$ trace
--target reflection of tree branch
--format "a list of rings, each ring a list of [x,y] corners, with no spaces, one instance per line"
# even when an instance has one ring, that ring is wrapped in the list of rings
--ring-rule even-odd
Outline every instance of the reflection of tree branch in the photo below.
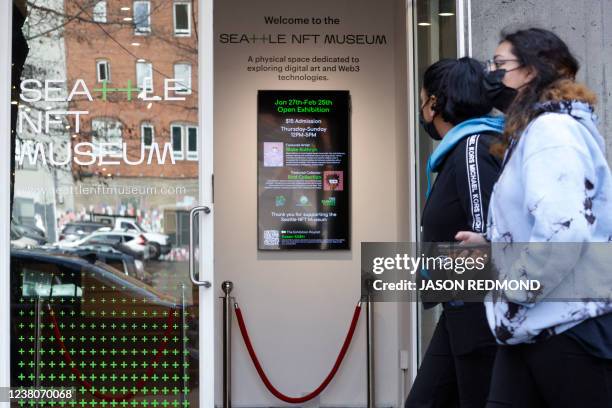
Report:
[[[94,22],[103,33],[112,41],[128,54],[134,58],[138,60],[138,56],[122,44],[115,38],[98,22]],[[165,78],[169,79],[173,79],[173,76],[168,75],[153,67],[152,66],[152,70],[160,75]],[[90,13],[86,10],[80,5],[76,4],[81,10],[84,13],[91,17]],[[197,96],[197,90],[190,89],[195,96]]]
[[[43,13],[55,15],[57,17],[49,17],[46,19],[56,18],[60,18],[67,21],[42,33],[32,36],[28,36],[27,39],[29,41],[65,27],[69,24],[74,21],[89,24],[99,24],[99,22],[95,21],[92,16],[88,14],[88,18],[81,16],[86,13],[84,9],[94,6],[98,0],[88,0],[91,2],[82,6],[77,4],[80,9],[77,14],[69,14],[53,9],[35,4],[29,0],[27,1],[28,7],[28,15],[35,9]],[[117,30],[128,28],[133,28],[133,23],[126,23],[120,20],[114,21],[107,16],[107,20],[104,24],[108,26],[117,26]],[[45,19],[41,17],[40,21],[44,21]],[[120,18],[122,16],[116,15]]]
[[[74,21],[96,25],[112,40],[116,42],[109,30],[105,29],[102,25],[109,26],[119,26],[118,29],[133,28],[133,23],[126,24],[120,21],[109,21],[102,23],[94,20],[93,15],[88,12],[87,9],[94,6],[98,0],[89,0],[89,2],[83,5],[74,0],[70,2],[78,8],[78,13],[72,15],[33,3],[33,0],[27,0],[28,12],[34,9],[47,13],[53,14],[66,20],[66,21],[46,31],[27,38],[28,41],[45,35],[62,28]],[[153,30],[149,35],[157,38],[181,50],[191,54],[197,54],[198,50],[197,47],[192,47],[188,45],[177,42],[171,32],[161,32],[162,36],[158,30]],[[198,39],[197,26],[197,20],[195,14],[195,7],[191,7],[194,29],[193,31],[197,42]],[[169,0],[165,0],[152,7],[149,17],[159,10],[163,6],[167,4]]]
[[[94,6],[99,0],[89,0],[89,2],[83,5],[79,4],[75,1],[71,1],[80,9],[77,14],[71,15],[51,8],[45,7],[35,3],[31,0],[26,1],[28,11],[28,15],[35,9],[46,13],[50,13],[67,20],[63,23],[44,32],[27,38],[28,41],[62,28],[74,20],[85,23],[97,24],[101,23],[94,20],[92,15],[86,12],[85,10]],[[117,21],[113,21],[107,17],[107,21],[103,24],[118,26],[119,30],[126,27],[133,28],[133,23],[125,23],[119,20]],[[154,7],[149,14],[149,17],[163,5],[169,0],[165,0]],[[81,16],[87,14],[87,18]]]
[[[77,18],[77,16],[75,16],[68,19],[63,23],[62,24],[45,31],[36,35],[30,36],[27,37],[26,40],[29,41],[45,35],[57,30],[58,30],[64,27],[71,22]]]
[[[86,11],[86,7],[83,6],[78,3],[79,0],[65,0],[69,1],[81,10],[80,13],[86,13],[90,18],[82,21],[93,24],[103,24],[107,26],[111,25],[114,26],[119,26],[118,30],[126,28],[135,29],[135,21],[133,20],[127,24],[122,21],[123,15],[121,13],[113,15],[119,19],[116,21],[108,21],[111,20],[107,11],[107,21],[103,23],[94,20],[92,15]],[[164,0],[155,5],[147,15],[148,19],[151,19],[152,15],[158,11],[161,7],[167,4],[169,0]]]
[[[176,38],[171,34],[168,35],[168,37],[162,36],[158,34],[154,34],[155,37],[164,42],[173,46],[178,49],[185,51],[191,54],[196,54],[196,59],[197,61],[197,55],[198,49],[196,45],[196,47],[192,47],[186,44],[182,44],[176,41]],[[194,60],[190,58],[191,63],[196,61]]]
[[[198,108],[197,105],[189,105],[187,106],[178,102],[176,102],[164,100],[162,105],[166,106],[182,108],[187,111],[193,112],[197,112]]]
[[[48,13],[54,14],[58,16],[62,17],[67,20],[67,21],[42,33],[40,33],[34,36],[28,37],[25,39],[28,41],[47,34],[63,27],[72,21],[76,20],[86,22],[90,22],[90,21],[81,17],[82,12],[77,13],[76,15],[70,16],[66,14],[50,8],[41,6],[30,1],[27,1],[28,15],[34,9]],[[90,8],[95,0],[90,0],[90,3],[85,6]]]

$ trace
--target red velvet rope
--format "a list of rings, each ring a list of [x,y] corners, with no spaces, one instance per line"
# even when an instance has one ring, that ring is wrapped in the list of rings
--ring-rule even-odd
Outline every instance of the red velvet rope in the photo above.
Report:
[[[93,384],[82,377],[84,375],[77,369],[63,341],[55,314],[50,305],[48,307],[53,325],[54,335],[61,349],[64,359],[78,379],[82,385],[91,391]],[[170,310],[168,314],[166,331],[163,334],[161,343],[158,348],[152,364],[147,368],[146,375],[149,378],[154,372],[154,367],[160,358],[163,352],[167,347],[168,340],[163,340],[170,335],[174,319],[174,310]],[[135,397],[136,393],[144,387],[145,380],[140,379],[135,386],[138,391],[115,396],[116,395],[103,394],[96,390],[92,393],[96,398],[108,401],[126,401]]]
[[[353,337],[360,315],[361,306],[359,303],[355,308],[349,330],[334,365],[329,373],[322,383],[312,392],[302,397],[291,397],[284,394],[277,390],[268,378],[259,361],[252,344],[245,324],[241,310],[237,305],[235,310],[240,331],[246,347],[254,365],[262,381],[268,390],[277,398],[288,403],[302,403],[311,400],[321,393],[329,384],[337,372],[345,356]]]

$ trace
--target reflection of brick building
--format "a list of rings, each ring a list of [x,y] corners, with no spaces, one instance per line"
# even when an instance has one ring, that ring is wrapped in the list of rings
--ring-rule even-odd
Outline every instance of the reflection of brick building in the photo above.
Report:
[[[121,198],[107,198],[102,203],[100,197],[83,195],[75,198],[77,207],[106,206],[114,208],[128,201],[137,208],[156,207],[171,207],[197,197],[197,145],[198,141],[197,114],[197,1],[185,0],[135,0],[89,1],[65,0],[65,12],[68,19],[76,15],[65,27],[67,78],[69,89],[77,79],[84,79],[95,100],[91,101],[80,95],[70,103],[70,110],[90,111],[88,115],[82,116],[80,133],[73,136],[73,142],[112,143],[96,150],[96,163],[88,166],[73,165],[74,176],[82,183],[88,185],[104,184],[110,186],[114,184],[144,186],[180,186],[189,189],[185,194]],[[172,100],[150,101],[139,99],[138,94],[144,87],[151,91],[147,96],[159,95],[164,98],[164,79],[172,79],[168,86],[182,89],[168,92],[168,97],[185,97],[184,101]],[[162,154],[165,147],[175,158],[173,165],[168,155],[164,164],[159,164],[155,157],[149,165],[147,161],[152,144],[157,144]],[[134,163],[144,153],[143,164],[128,165],[120,158],[112,158],[111,153],[121,151],[119,143],[126,143],[126,156]],[[99,164],[99,155],[105,155],[104,161],[120,161],[119,165]],[[102,87],[108,88],[107,101],[102,100]],[[128,101],[127,87],[133,88],[131,95],[132,101]]]

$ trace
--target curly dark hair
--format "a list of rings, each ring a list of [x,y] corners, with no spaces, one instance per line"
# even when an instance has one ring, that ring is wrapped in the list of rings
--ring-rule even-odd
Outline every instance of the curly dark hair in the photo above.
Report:
[[[513,138],[518,138],[527,125],[539,114],[535,107],[537,102],[544,101],[552,88],[562,81],[574,81],[579,68],[579,63],[570,51],[567,45],[555,34],[551,31],[539,28],[531,28],[510,32],[502,31],[500,43],[507,42],[511,44],[513,52],[521,66],[535,71],[535,77],[528,83],[524,87],[517,97],[509,107],[506,116],[505,136],[507,141]]]
[[[484,65],[473,58],[464,57],[459,59],[443,59],[429,66],[423,76],[423,88],[428,95],[437,97],[433,108],[435,112],[439,113],[444,120],[455,125],[468,119],[488,114],[492,109],[492,102],[487,98],[483,83],[484,75]]]

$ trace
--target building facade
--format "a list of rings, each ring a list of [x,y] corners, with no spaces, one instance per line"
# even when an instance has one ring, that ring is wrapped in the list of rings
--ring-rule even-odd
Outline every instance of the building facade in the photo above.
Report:
[[[175,0],[47,0],[26,3],[45,3],[62,29],[54,53],[62,58],[40,60],[39,66],[54,66],[53,74],[66,79],[65,97],[81,79],[93,98],[81,92],[65,103],[59,102],[51,108],[89,112],[82,115],[79,133],[73,115],[56,128],[55,140],[67,142],[73,152],[84,147],[83,160],[94,159],[92,163],[75,163],[64,169],[64,183],[74,189],[64,197],[57,192],[53,208],[61,222],[99,212],[134,215],[149,228],[170,233],[168,226],[184,233],[190,226],[175,214],[190,209],[203,194],[198,189],[203,138],[202,104],[214,104],[215,174],[214,206],[209,203],[216,228],[206,239],[214,244],[214,281],[211,290],[200,289],[201,299],[218,298],[220,281],[230,280],[247,314],[253,341],[275,385],[290,395],[301,396],[314,389],[327,374],[344,336],[350,316],[360,296],[360,242],[395,242],[416,240],[426,185],[425,165],[434,145],[418,126],[420,78],[426,67],[441,58],[471,55],[484,60],[491,56],[503,28],[514,25],[537,25],[557,31],[582,61],[581,78],[600,95],[601,130],[610,145],[609,83],[611,0],[585,0],[578,8],[573,1],[483,0],[350,0],[298,2],[269,0],[215,0],[214,33],[203,42],[214,49],[214,93],[199,101],[198,60],[198,6],[210,2]],[[349,90],[352,99],[351,134],[351,238],[354,245],[350,251],[261,252],[257,250],[257,92],[262,89],[305,90]],[[401,407],[438,318],[437,310],[426,312],[415,302],[380,302],[372,308],[377,407]],[[363,407],[366,399],[367,339],[362,319],[340,372],[323,394],[306,407]],[[248,57],[325,57],[338,55],[359,59],[359,72],[329,73],[329,81],[280,80],[275,73],[249,71]],[[234,340],[234,406],[255,407],[282,405],[260,382],[236,330]],[[293,46],[265,43],[265,35],[310,35],[323,31],[357,36],[368,32],[387,36],[388,46],[352,45],[323,46],[312,42]],[[215,356],[222,356],[221,313],[219,306],[194,331],[201,338],[214,335]],[[42,167],[35,169],[18,168],[16,185],[53,186],[51,172]],[[175,278],[161,290],[191,285],[185,262],[171,270],[167,262],[158,276]],[[330,25],[311,26],[270,23],[278,15],[307,21],[309,16],[332,17]],[[216,379],[206,378],[216,386],[215,400],[221,405],[221,365],[215,365]],[[243,44],[220,43],[218,34],[239,35],[247,34]],[[78,403],[103,407],[102,402],[86,395]],[[52,49],[43,38],[33,55]],[[162,156],[167,146],[174,163]],[[212,361],[214,356],[201,354],[203,361]],[[159,152],[149,164],[150,152]],[[136,188],[126,195],[123,187]],[[99,367],[88,371],[97,376]]]

